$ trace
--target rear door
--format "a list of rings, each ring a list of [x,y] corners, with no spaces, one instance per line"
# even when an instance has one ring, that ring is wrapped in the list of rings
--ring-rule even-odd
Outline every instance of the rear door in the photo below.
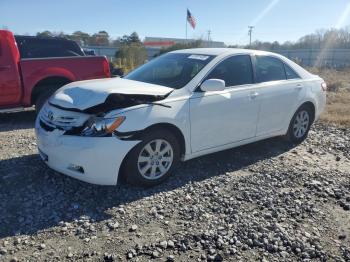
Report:
[[[21,87],[20,74],[18,68],[19,54],[15,44],[15,40],[11,32],[5,31],[0,31],[0,106],[14,105],[19,103],[21,99]]]
[[[251,138],[255,136],[259,107],[259,99],[254,80],[251,59],[249,55],[237,55],[228,58],[217,65],[204,80],[209,79],[221,79],[225,81],[226,85],[226,89],[222,91],[203,92],[199,90],[193,94],[190,100],[191,141],[192,152],[200,151]]]
[[[298,102],[306,94],[302,80],[293,69],[277,57],[267,56],[263,55],[255,57],[255,65],[257,80],[260,84],[259,90],[261,102],[261,107],[259,115],[259,119],[257,129],[257,136],[262,136],[282,130],[290,123],[290,115],[293,114]]]

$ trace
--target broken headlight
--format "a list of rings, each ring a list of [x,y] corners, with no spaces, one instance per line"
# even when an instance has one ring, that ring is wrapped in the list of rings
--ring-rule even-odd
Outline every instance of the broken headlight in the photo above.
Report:
[[[124,122],[125,118],[124,116],[120,116],[115,118],[92,117],[86,122],[81,134],[83,136],[96,136],[94,137],[108,136],[110,135]]]

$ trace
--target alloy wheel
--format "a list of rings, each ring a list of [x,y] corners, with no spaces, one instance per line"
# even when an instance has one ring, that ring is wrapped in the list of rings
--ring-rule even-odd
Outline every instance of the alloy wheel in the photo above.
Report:
[[[293,124],[293,133],[296,138],[300,138],[304,136],[307,133],[310,121],[310,117],[308,112],[306,110],[302,110],[297,113],[297,114]]]
[[[138,170],[143,177],[147,179],[152,180],[158,179],[165,175],[170,168],[173,162],[174,156],[173,149],[170,143],[163,139],[155,139],[146,144],[141,150],[137,162]]]

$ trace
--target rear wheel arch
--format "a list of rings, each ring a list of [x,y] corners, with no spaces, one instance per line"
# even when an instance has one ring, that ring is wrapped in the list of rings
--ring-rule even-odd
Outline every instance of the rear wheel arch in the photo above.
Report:
[[[305,107],[309,109],[310,109],[312,119],[312,123],[315,119],[315,117],[316,109],[314,103],[310,101],[306,101],[308,102],[304,102],[301,106],[300,105],[296,111],[298,111],[300,108]]]
[[[299,144],[300,143],[306,139],[308,135],[308,133],[315,119],[315,106],[312,102],[308,101],[302,104],[298,107],[290,121],[289,126],[287,132],[285,136],[286,139],[295,144]],[[298,117],[301,117],[301,119],[298,120]]]

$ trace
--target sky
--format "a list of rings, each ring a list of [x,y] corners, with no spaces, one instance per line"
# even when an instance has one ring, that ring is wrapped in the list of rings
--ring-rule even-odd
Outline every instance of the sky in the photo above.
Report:
[[[227,44],[247,44],[249,40],[248,33],[248,26],[254,26],[252,40],[269,41],[296,41],[301,37],[307,34],[312,33],[319,29],[340,28],[350,25],[350,0],[227,0],[100,0],[0,0],[0,28],[6,28],[17,34],[24,34],[33,35],[37,32],[46,30],[69,33],[79,30],[90,33],[94,33],[103,30],[107,31],[113,39],[136,31],[142,39],[146,36],[185,38],[186,24],[186,10],[188,7],[198,23],[194,31],[188,24],[188,38],[201,38],[206,39],[208,30],[211,30],[211,39],[215,41],[223,41]]]

